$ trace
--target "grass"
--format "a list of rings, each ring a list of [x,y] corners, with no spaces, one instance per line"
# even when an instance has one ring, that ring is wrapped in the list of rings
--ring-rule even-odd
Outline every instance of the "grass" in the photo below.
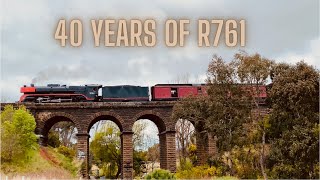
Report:
[[[65,169],[71,173],[74,177],[77,175],[78,169],[78,162],[74,161],[71,159],[67,157],[62,154],[58,153],[57,149],[55,149],[48,147],[50,148],[47,148],[49,153],[55,158],[59,166]]]
[[[25,176],[29,178],[36,179],[42,178],[57,179],[71,179],[76,178],[78,167],[74,161],[57,152],[54,148],[45,147],[47,148],[40,148],[39,150],[35,150],[32,155],[28,162],[21,163],[17,164],[13,164],[1,163],[1,174],[4,174],[10,178],[20,176]]]
[[[14,164],[2,163],[1,171],[5,173],[5,174],[12,175],[23,174],[27,173],[42,172],[51,167],[50,163],[41,157],[41,155],[35,150],[33,153],[32,151],[32,155],[28,162],[22,162],[18,164]]]

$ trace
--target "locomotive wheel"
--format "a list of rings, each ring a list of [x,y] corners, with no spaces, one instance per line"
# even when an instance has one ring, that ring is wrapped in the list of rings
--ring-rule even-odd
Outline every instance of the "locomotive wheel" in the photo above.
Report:
[[[84,102],[86,99],[84,97],[80,96],[73,96],[72,98],[72,102]]]

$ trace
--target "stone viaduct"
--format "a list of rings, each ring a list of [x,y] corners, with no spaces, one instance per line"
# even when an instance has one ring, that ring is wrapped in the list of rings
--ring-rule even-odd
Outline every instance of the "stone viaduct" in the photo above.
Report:
[[[175,102],[115,102],[111,103],[103,102],[86,102],[84,103],[51,103],[45,104],[23,103],[30,111],[34,115],[37,126],[35,132],[40,136],[39,143],[44,146],[47,146],[48,134],[51,127],[56,123],[62,121],[69,121],[74,123],[78,131],[77,138],[77,157],[85,162],[85,167],[82,173],[85,178],[88,178],[89,168],[88,170],[89,156],[89,132],[93,124],[101,120],[110,120],[117,124],[121,132],[121,177],[124,179],[133,179],[133,146],[132,139],[133,133],[132,129],[134,122],[140,119],[148,119],[155,123],[158,128],[160,145],[160,168],[176,172],[176,151],[175,128],[177,119],[171,119],[172,110]],[[200,123],[191,122],[195,125],[196,134],[197,154],[197,161],[198,165],[206,163],[208,157],[214,155],[216,148],[214,138],[203,129]],[[14,106],[22,105],[22,103],[15,103]],[[7,104],[2,103],[2,107]]]

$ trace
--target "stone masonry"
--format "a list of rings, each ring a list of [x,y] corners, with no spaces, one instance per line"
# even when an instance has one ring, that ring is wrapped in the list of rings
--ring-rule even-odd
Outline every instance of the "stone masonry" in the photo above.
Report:
[[[115,103],[99,102],[71,103],[51,103],[45,104],[23,103],[35,117],[37,126],[35,131],[40,137],[40,144],[46,146],[48,137],[48,133],[51,127],[56,123],[62,121],[69,121],[74,123],[78,131],[77,138],[77,157],[85,163],[82,173],[85,178],[88,178],[89,148],[89,132],[93,124],[101,120],[110,120],[117,124],[121,132],[121,159],[122,163],[121,176],[124,179],[133,179],[133,149],[132,138],[133,134],[132,129],[134,122],[140,119],[148,119],[154,122],[157,126],[159,131],[160,151],[160,164],[161,168],[169,170],[172,172],[176,172],[176,154],[175,127],[177,120],[171,118],[172,110],[175,102],[169,102],[119,102]],[[206,163],[208,157],[214,155],[216,149],[214,136],[209,135],[200,128],[195,127],[197,135],[198,159],[197,164],[202,164]],[[14,106],[23,105],[20,103],[15,103]],[[2,102],[1,107],[3,108],[6,104]]]

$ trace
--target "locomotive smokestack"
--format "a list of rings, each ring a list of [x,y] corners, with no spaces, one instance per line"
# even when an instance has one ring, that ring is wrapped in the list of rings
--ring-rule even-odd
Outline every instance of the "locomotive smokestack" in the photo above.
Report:
[[[34,87],[34,84],[31,84],[31,87]]]

